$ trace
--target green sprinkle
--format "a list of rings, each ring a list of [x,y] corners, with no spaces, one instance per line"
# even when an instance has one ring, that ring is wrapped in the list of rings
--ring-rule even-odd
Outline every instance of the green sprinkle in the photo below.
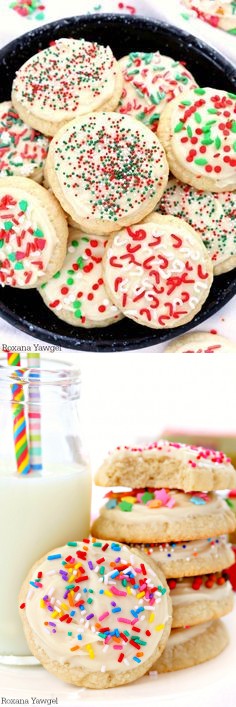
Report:
[[[67,543],[68,546],[76,547],[77,546],[77,542],[71,542],[73,541]]]
[[[190,138],[191,138],[193,133],[192,134],[192,130],[190,126],[187,126],[187,133]]]
[[[99,570],[99,574],[104,575],[105,571],[105,566],[101,566]]]
[[[147,502],[154,499],[154,493],[149,492],[145,492],[142,496],[141,498],[142,504],[147,504]]]
[[[84,266],[84,260],[82,256],[81,256],[76,260],[78,261],[76,261],[80,268],[83,268]]]
[[[17,262],[15,266],[15,270],[23,270],[24,268],[24,267],[23,263],[19,262]]]
[[[61,273],[60,272],[59,270],[58,272],[53,275],[54,280],[55,279],[59,278]]]
[[[82,304],[80,300],[75,300],[73,303],[73,307],[76,309],[81,308]]]
[[[184,123],[181,121],[175,126],[174,131],[174,133],[177,133],[181,131],[184,127]]]
[[[215,145],[216,149],[219,149],[220,148],[222,143],[221,144],[221,140],[219,136],[217,136],[215,140]]]
[[[92,604],[93,603],[93,599],[90,597],[87,601],[88,604]]]
[[[102,545],[103,543],[96,541],[93,543],[94,548],[95,547],[102,547]]]
[[[226,498],[225,500],[228,505],[231,509],[234,509],[234,505],[232,501],[230,500],[232,499]]]
[[[202,119],[200,113],[196,112],[194,114],[194,118],[195,120],[198,124],[202,122]]]
[[[16,259],[16,255],[13,253],[12,253],[8,255],[8,260],[9,258],[10,262],[14,262]],[[1,244],[3,245],[4,241],[2,239],[0,242],[0,247],[2,247]]]
[[[76,248],[79,244],[80,243],[76,240],[72,240],[72,246]]]
[[[204,95],[205,93],[205,89],[199,87],[195,89],[194,88],[194,93],[198,95]]]
[[[203,166],[207,164],[209,162],[204,158],[197,158],[194,160],[195,164],[196,164],[200,166]]]
[[[132,511],[132,508],[133,504],[125,501],[121,501],[118,505],[118,506],[122,511],[126,511],[127,512]]]
[[[74,283],[74,279],[72,278],[68,278],[67,281],[67,285],[73,285]]]
[[[68,635],[68,636],[72,636],[73,635],[71,630],[70,632],[69,630]]]
[[[181,100],[181,105],[188,106],[192,105],[191,104],[191,101],[185,100]]]
[[[44,235],[44,234],[42,230],[38,228],[34,231],[34,235],[40,238],[45,236]]]
[[[231,131],[234,133],[236,133],[236,121],[232,121]]]
[[[27,210],[28,206],[28,202],[25,200],[23,200],[19,202],[19,205],[22,211],[25,212]]]
[[[4,227],[6,231],[10,231],[13,225],[13,222],[11,221],[5,221],[4,223]]]

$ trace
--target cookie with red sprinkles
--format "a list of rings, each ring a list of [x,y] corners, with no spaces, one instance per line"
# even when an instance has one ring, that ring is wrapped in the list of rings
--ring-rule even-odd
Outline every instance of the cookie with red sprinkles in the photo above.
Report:
[[[161,115],[158,128],[158,135],[165,148],[170,169],[174,176],[197,189],[213,192],[221,192],[234,191],[236,187],[236,95],[225,91],[211,88],[195,88],[185,92],[166,106]]]
[[[108,297],[103,280],[102,261],[106,244],[104,237],[92,236],[75,229],[69,229],[69,237],[66,257],[62,267],[39,291],[45,303],[57,317],[75,326],[90,327],[97,327],[106,326],[121,319],[122,315]]]
[[[214,193],[198,190],[175,179],[171,179],[168,183],[167,187],[158,206],[158,212],[164,214],[168,214],[182,218],[188,222],[201,236],[204,244],[207,249],[212,260],[215,275],[230,271],[236,266],[236,231],[235,227],[236,211],[236,192],[230,192]]]
[[[98,112],[75,120],[60,130],[51,142],[46,163],[46,179],[65,210],[84,232],[104,235],[120,229],[121,226],[136,223],[154,209],[163,194],[168,178],[168,166],[163,148],[158,138],[145,126],[131,117],[112,112]]]
[[[95,477],[96,484],[100,486],[131,486],[135,480],[137,487],[147,485],[151,487],[161,488],[167,486],[186,491],[209,491],[236,487],[236,472],[230,460],[223,452],[196,446],[162,440],[146,446],[140,447],[118,447],[108,455],[98,470]]]
[[[183,4],[192,10],[198,18],[205,21],[213,27],[225,30],[228,34],[236,35],[236,5],[235,0],[182,0]]]
[[[0,179],[0,285],[7,285],[20,288],[35,288],[50,279],[61,266],[65,258],[68,232],[67,222],[64,213],[54,195],[32,180],[24,177],[8,177]]]
[[[49,47],[39,52],[26,61],[17,72],[12,86],[12,102],[21,117],[27,124],[46,135],[52,136],[66,123],[78,116],[102,109],[107,110],[114,110],[118,103],[122,90],[123,80],[121,70],[109,46],[105,47],[95,42],[88,42],[83,39],[61,38],[52,42]]]
[[[42,182],[44,165],[48,150],[49,141],[45,136],[31,128],[22,121],[10,101],[0,103],[0,177],[15,176],[22,176],[31,178],[38,182]]]
[[[121,97],[118,106],[117,111],[123,114],[127,114],[131,115],[145,124],[154,132],[157,128],[160,115],[166,103],[173,99],[189,87],[191,88],[197,85],[194,78],[183,63],[168,56],[161,55],[158,51],[150,53],[140,52],[133,52],[123,58],[118,62],[122,71],[124,83]]]
[[[202,353],[211,354],[236,353],[236,345],[228,339],[222,336],[208,332],[194,332],[180,337],[176,339],[167,346],[164,353]]]
[[[106,542],[86,539],[80,542],[72,541],[66,545],[56,549],[35,563],[24,583],[20,595],[20,613],[30,650],[46,669],[61,679],[74,685],[98,689],[113,687],[130,683],[146,673],[165,648],[171,627],[171,605],[168,586],[161,570],[151,561],[136,550],[121,545],[117,542]]]
[[[172,602],[173,611],[172,628],[177,628],[197,625],[201,623],[219,618],[231,612],[234,606],[234,597],[232,587],[228,577],[227,572],[223,571],[218,573],[210,573],[191,577],[168,579],[168,583]]]
[[[120,232],[109,239],[104,260],[104,277],[108,293],[114,303],[126,316],[143,325],[157,329],[177,327],[192,320],[194,316],[201,308],[208,295],[213,279],[213,269],[211,260],[201,238],[188,223],[175,217],[153,213],[140,224],[120,230]]]

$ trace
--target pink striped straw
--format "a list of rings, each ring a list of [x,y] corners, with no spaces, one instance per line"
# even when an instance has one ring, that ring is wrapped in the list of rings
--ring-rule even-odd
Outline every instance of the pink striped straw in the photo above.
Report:
[[[40,377],[40,372],[36,370],[40,368],[40,353],[28,353],[27,358],[28,368],[30,369],[29,376],[29,409],[28,413],[29,429],[29,442],[30,464],[31,471],[38,472],[42,470],[42,456],[41,433],[41,422],[40,399],[40,389],[39,385]]]

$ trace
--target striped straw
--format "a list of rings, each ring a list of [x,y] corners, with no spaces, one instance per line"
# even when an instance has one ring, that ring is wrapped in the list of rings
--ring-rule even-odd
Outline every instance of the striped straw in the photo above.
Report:
[[[20,368],[21,364],[20,359],[20,355],[16,353],[7,352],[7,357],[8,365],[11,366],[20,367],[16,374],[16,382],[11,385],[12,397],[13,427],[13,432],[15,452],[17,468],[18,473],[27,474],[30,472],[30,464],[27,437],[27,432],[24,411],[24,395],[22,383],[20,382],[23,374],[23,372]]]
[[[29,426],[29,437],[30,461],[31,471],[38,472],[42,470],[42,457],[41,434],[41,423],[40,400],[40,389],[39,385],[40,377],[40,372],[36,370],[40,368],[40,353],[28,353],[27,356],[28,369],[35,369],[29,372],[29,410],[28,414]]]

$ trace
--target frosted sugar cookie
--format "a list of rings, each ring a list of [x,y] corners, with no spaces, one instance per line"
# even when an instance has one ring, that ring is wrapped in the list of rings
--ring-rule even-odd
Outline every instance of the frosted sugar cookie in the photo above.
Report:
[[[222,617],[232,611],[234,606],[234,597],[232,587],[225,571],[220,573],[201,575],[193,577],[174,579],[169,579],[168,583],[170,590],[170,597],[172,601],[173,613],[172,628],[177,628],[196,625]]]
[[[92,529],[92,535],[106,539],[115,539],[122,542],[131,543],[158,543],[174,541],[202,539],[211,537],[213,535],[231,532],[235,527],[235,517],[225,501],[214,493],[205,493],[193,492],[186,494],[180,491],[165,489],[156,489],[152,487],[147,487],[118,492],[111,491],[106,494],[106,504],[100,510],[100,514],[93,524]]]
[[[69,229],[69,238],[66,257],[60,271],[55,274],[50,281],[41,287],[39,291],[45,303],[54,313],[59,318],[75,326],[93,327],[106,326],[122,318],[122,316],[116,307],[110,300],[105,289],[102,270],[102,263],[106,242],[103,237],[93,237],[75,229]]]
[[[24,123],[9,101],[0,104],[0,177],[13,176],[21,176],[30,177],[38,182],[42,182],[44,164],[47,154],[49,142],[47,138]]]
[[[235,229],[236,207],[236,192],[225,192],[213,194],[213,193],[200,191],[175,179],[171,179],[158,205],[158,212],[179,217],[185,220],[200,234],[212,260],[215,275],[232,270],[236,265],[236,233]]]
[[[163,148],[158,139],[148,128],[129,116],[123,116],[116,113],[103,113],[99,112],[76,120],[60,130],[51,142],[46,165],[46,179],[65,210],[77,224],[87,232],[102,235],[117,230],[124,225],[128,225],[138,221],[152,211],[161,197],[167,183],[168,173],[168,166]]]
[[[23,64],[16,74],[12,90],[12,101],[21,118],[29,125],[47,135],[54,135],[61,126],[78,116],[102,109],[107,110],[112,110],[116,108],[121,94],[123,82],[121,71],[110,47],[104,47],[94,42],[88,42],[83,39],[62,38],[56,40],[52,45],[36,54]]]
[[[162,573],[151,560],[146,562],[141,554],[116,542],[106,542],[85,540],[81,542],[72,542],[51,552],[34,565],[23,585],[20,596],[20,611],[28,644],[32,652],[47,670],[66,682],[76,685],[98,689],[124,685],[144,675],[164,649],[170,632],[171,622],[171,605],[167,583]]]
[[[123,58],[118,62],[122,71],[124,83],[121,97],[118,106],[117,111],[123,114],[127,114],[131,115],[145,124],[154,131],[156,131],[160,115],[166,103],[174,98],[187,88],[197,87],[197,85],[192,75],[182,63],[168,56],[163,56],[158,51],[151,53],[137,52],[133,52]]]
[[[219,572],[224,569],[230,567],[234,561],[234,553],[224,534],[218,537],[212,537],[204,539],[184,542],[175,542],[156,544],[152,543],[139,546],[137,547],[147,555],[152,557],[154,561],[158,563],[167,578],[174,578],[194,576],[211,572],[212,573]]]
[[[161,115],[158,130],[158,135],[165,148],[170,169],[175,177],[198,189],[213,192],[232,191],[236,189],[236,145],[235,141],[236,123],[236,95],[211,88],[196,88],[187,91],[166,106]]]
[[[142,223],[122,230],[109,239],[104,258],[104,277],[107,289],[114,304],[128,317],[141,324],[154,328],[170,328],[179,326],[192,320],[194,316],[201,308],[208,295],[212,283],[213,275],[212,263],[200,236],[183,220],[169,216],[153,213]]]
[[[137,487],[141,487],[145,485],[158,488],[166,486],[187,491],[209,491],[236,487],[236,471],[232,465],[230,460],[223,452],[164,440],[160,440],[147,446],[137,448],[127,447],[118,447],[105,459],[95,476],[95,484],[102,486],[131,486],[134,480]]]
[[[185,5],[196,13],[199,18],[204,20],[214,27],[223,29],[224,30],[231,34],[236,34],[236,15],[235,0],[181,0]]]
[[[176,339],[167,346],[164,353],[213,353],[217,354],[230,353],[235,353],[236,349],[236,345],[232,342],[224,337],[206,332],[197,332],[182,336]]]
[[[160,673],[173,671],[195,666],[208,660],[212,659],[221,653],[229,643],[227,631],[224,625],[220,620],[216,620],[200,624],[200,625],[183,629],[174,629],[172,631],[165,650],[159,660],[152,666],[152,670],[156,670]]]
[[[0,284],[23,288],[34,288],[50,279],[62,264],[65,257],[68,232],[65,216],[59,204],[53,195],[32,180],[22,177],[7,177],[0,180]]]

